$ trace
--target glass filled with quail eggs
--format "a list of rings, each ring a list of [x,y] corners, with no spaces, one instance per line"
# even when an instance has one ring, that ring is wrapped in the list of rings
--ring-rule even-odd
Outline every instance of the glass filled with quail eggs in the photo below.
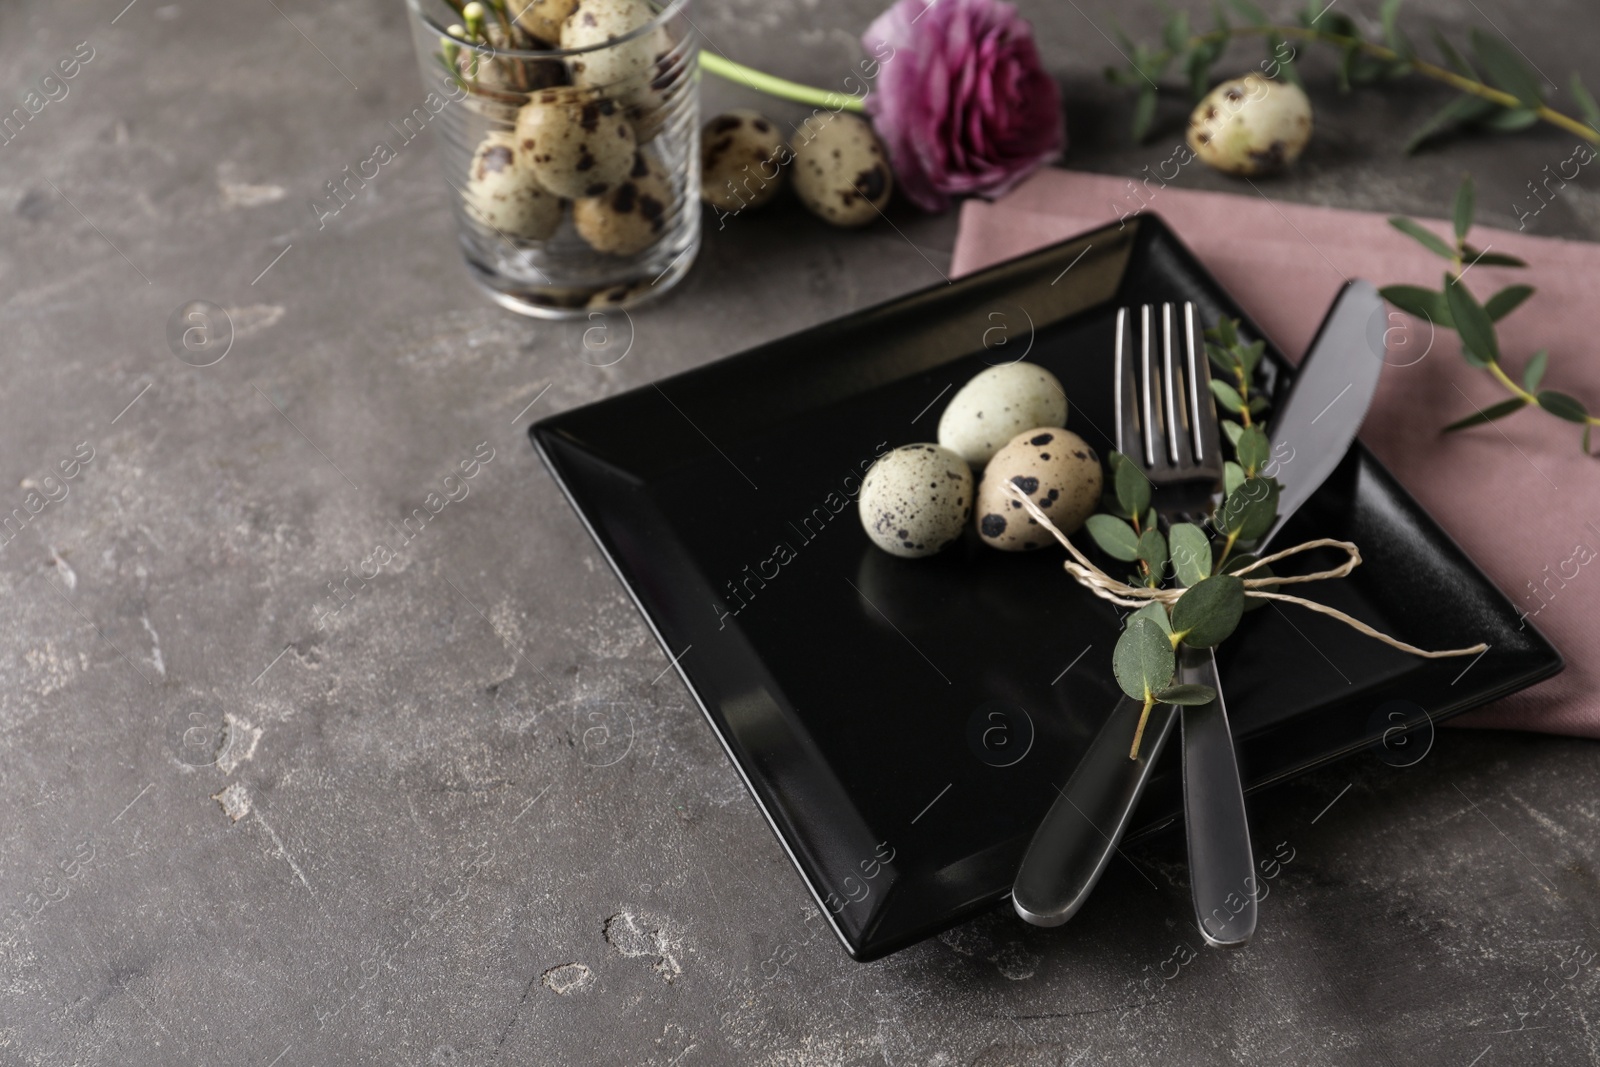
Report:
[[[595,311],[632,306],[666,292],[688,271],[699,245],[700,163],[696,53],[687,0],[407,0],[427,98],[405,122],[435,130],[463,254],[472,276],[498,303],[523,314],[549,318],[583,317]]]

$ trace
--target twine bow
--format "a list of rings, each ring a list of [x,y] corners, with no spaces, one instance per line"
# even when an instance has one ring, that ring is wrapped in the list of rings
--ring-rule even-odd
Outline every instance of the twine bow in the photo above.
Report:
[[[1409,654],[1430,659],[1475,655],[1487,651],[1489,645],[1480,643],[1468,648],[1434,651],[1425,650],[1396,639],[1334,608],[1293,595],[1268,590],[1273,587],[1339,578],[1349,575],[1361,561],[1359,549],[1354,543],[1328,538],[1318,538],[1259,559],[1232,573],[1241,579],[1245,597],[1298,604],[1309,610],[1335,618],[1361,633]],[[1046,516],[1036,503],[1016,486],[1008,484],[1005,490],[1022,505],[1033,519],[1051,533],[1073,557],[1064,564],[1068,574],[1098,597],[1126,608],[1141,608],[1152,602],[1160,602],[1170,606],[1183,595],[1185,589],[1133,586],[1111,577],[1092,563]],[[1321,546],[1342,549],[1348,558],[1336,568],[1298,576],[1244,577],[1251,572],[1275,562]]]

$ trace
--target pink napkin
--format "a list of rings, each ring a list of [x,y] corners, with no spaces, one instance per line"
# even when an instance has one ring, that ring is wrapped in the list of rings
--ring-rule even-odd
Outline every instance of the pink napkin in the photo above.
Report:
[[[1564,655],[1568,666],[1558,677],[1455,720],[1454,724],[1600,737],[1600,555],[1600,459],[1582,455],[1579,427],[1538,411],[1523,411],[1493,424],[1441,437],[1438,428],[1508,395],[1484,373],[1463,362],[1454,333],[1442,330],[1430,342],[1429,327],[1396,313],[1390,338],[1391,359],[1360,437]],[[1285,203],[1241,183],[1242,195],[1183,190],[1111,177],[1047,168],[997,203],[969,200],[963,206],[951,274],[966,273],[1131,215],[1144,204],[1162,217],[1286,354],[1298,360],[1344,278],[1361,276],[1380,286],[1408,282],[1440,289],[1444,262],[1391,228],[1383,215]],[[1592,290],[1600,271],[1600,245],[1476,228],[1473,243],[1525,259],[1530,270],[1472,266],[1465,280],[1481,302],[1507,284],[1524,283],[1539,291],[1498,325],[1504,364],[1515,378],[1532,352],[1548,347],[1552,359],[1543,386],[1569,393],[1600,409],[1600,367],[1591,342],[1600,313]]]

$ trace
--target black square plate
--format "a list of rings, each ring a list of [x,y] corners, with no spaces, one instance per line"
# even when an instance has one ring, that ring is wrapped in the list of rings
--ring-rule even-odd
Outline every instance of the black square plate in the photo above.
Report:
[[[1109,663],[1120,623],[1116,609],[1082,591],[1061,568],[1064,553],[1000,554],[969,538],[934,559],[898,560],[870,546],[852,499],[874,454],[888,446],[932,439],[948,396],[984,367],[1024,356],[1058,375],[1071,399],[1069,425],[1105,455],[1109,448],[1114,309],[1126,303],[1194,300],[1206,325],[1237,316],[1247,339],[1262,335],[1161,220],[1147,213],[1121,227],[1110,227],[535,424],[534,444],[645,615],[849,952],[865,961],[927,936],[1003,898],[1034,828],[1118,698]],[[1558,672],[1560,655],[1532,628],[1519,628],[1515,609],[1361,444],[1280,535],[1283,546],[1321,535],[1356,541],[1366,560],[1348,579],[1315,585],[1309,594],[1420,647],[1492,646],[1478,662],[1413,659],[1314,613],[1274,606],[1250,613],[1219,659],[1247,786],[1254,790],[1363,748],[1403,722],[1439,721]],[[1172,745],[1134,821],[1138,833],[1172,821],[1182,810]],[[1285,382],[1293,370],[1268,343],[1269,378]]]

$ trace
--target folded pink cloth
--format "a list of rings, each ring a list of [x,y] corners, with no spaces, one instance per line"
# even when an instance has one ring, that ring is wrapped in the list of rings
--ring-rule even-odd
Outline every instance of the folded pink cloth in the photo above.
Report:
[[[1600,596],[1600,461],[1580,451],[1581,428],[1539,411],[1523,411],[1490,425],[1441,436],[1440,427],[1508,395],[1487,375],[1462,361],[1454,332],[1431,330],[1395,312],[1391,336],[1392,365],[1387,367],[1360,438],[1565,656],[1567,669],[1553,679],[1453,721],[1457,724],[1600,737]],[[1239,195],[1184,190],[1120,178],[1047,168],[999,202],[967,201],[963,206],[951,274],[966,273],[1147,209],[1159,213],[1281,349],[1294,360],[1303,353],[1343,279],[1361,277],[1381,286],[1405,282],[1440,289],[1445,263],[1387,225],[1386,216],[1270,200],[1271,189]],[[1600,276],[1600,246],[1480,228],[1473,231],[1473,243],[1525,259],[1531,269],[1472,266],[1464,278],[1481,302],[1504,285],[1523,283],[1538,292],[1498,325],[1503,364],[1515,378],[1532,352],[1548,347],[1552,360],[1543,385],[1580,397],[1600,409],[1600,360],[1594,359],[1595,278]]]

